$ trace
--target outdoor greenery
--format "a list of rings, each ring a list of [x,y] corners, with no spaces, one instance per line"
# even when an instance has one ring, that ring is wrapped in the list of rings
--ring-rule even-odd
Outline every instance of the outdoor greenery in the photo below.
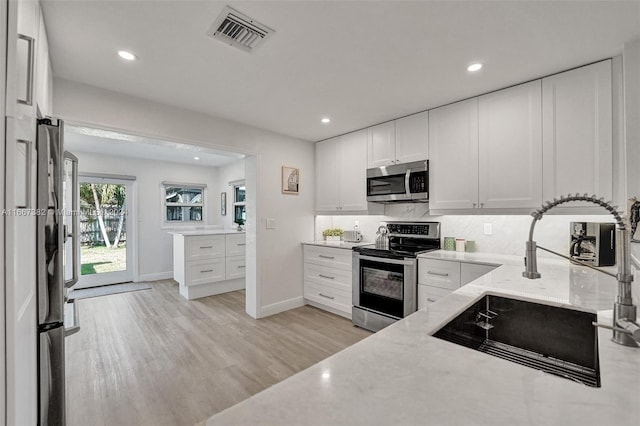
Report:
[[[88,275],[109,272],[126,270],[126,244],[122,244],[116,248],[108,248],[105,246],[81,246],[81,257],[82,261],[81,270],[81,275]]]
[[[103,244],[108,248],[112,248],[116,249],[119,245],[122,235],[126,212],[126,186],[118,184],[99,184],[82,182],[80,185],[80,204],[83,220],[95,223],[96,219],[99,225],[100,233],[102,237],[102,241],[96,241],[92,234],[90,243],[94,244],[98,243]],[[106,209],[111,209],[118,212],[118,222],[115,234],[112,239],[110,239],[105,222],[104,213]]]

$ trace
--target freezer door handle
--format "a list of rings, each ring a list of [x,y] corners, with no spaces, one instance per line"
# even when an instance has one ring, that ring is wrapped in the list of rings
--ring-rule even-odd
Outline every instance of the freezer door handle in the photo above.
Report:
[[[79,314],[78,307],[75,302],[75,300],[71,300],[65,303],[64,333],[66,337],[70,336],[79,332],[80,331]]]
[[[64,336],[64,328],[60,326],[44,332],[41,332],[39,338],[39,408],[38,412],[39,418],[38,425],[65,425],[65,379]]]

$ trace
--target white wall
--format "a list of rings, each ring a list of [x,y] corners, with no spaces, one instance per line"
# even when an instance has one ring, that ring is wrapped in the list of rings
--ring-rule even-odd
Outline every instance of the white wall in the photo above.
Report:
[[[312,143],[203,114],[150,101],[62,79],[54,79],[54,115],[73,123],[184,143],[255,155],[246,161],[255,168],[255,173],[247,171],[247,191],[255,190],[256,200],[247,200],[255,208],[247,214],[257,216],[254,223],[247,222],[247,312],[256,318],[302,304],[303,263],[300,241],[313,239],[314,203],[313,180],[314,172],[314,147]],[[298,166],[302,176],[308,176],[310,180],[301,182],[301,193],[297,196],[281,194],[281,165]],[[276,229],[266,231],[265,218],[275,219]],[[255,268],[250,262],[255,257]]]
[[[218,177],[218,167],[205,167],[174,163],[81,152],[73,152],[79,157],[79,172],[84,173],[98,173],[136,176],[137,219],[129,216],[129,220],[134,220],[137,226],[137,248],[139,281],[169,278],[173,277],[172,239],[169,228],[163,222],[164,212],[161,208],[162,198],[161,189],[163,181],[198,183],[208,185],[205,193],[206,215],[204,225],[219,224],[219,193],[216,197],[219,182]]]
[[[216,219],[215,220],[217,224],[221,224],[225,228],[231,228],[235,226],[233,223],[234,213],[233,205],[234,199],[233,187],[229,186],[229,182],[240,180],[245,178],[245,160],[242,159],[232,163],[218,168],[217,184],[215,192],[217,201],[217,208],[215,212]],[[226,192],[227,196],[227,214],[224,216],[221,215],[220,196],[222,192]]]

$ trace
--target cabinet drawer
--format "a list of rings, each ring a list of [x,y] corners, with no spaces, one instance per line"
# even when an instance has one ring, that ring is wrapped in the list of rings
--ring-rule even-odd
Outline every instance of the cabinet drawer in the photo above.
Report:
[[[236,256],[245,255],[246,240],[244,234],[226,234],[226,256]]]
[[[332,267],[339,269],[350,271],[352,270],[352,251],[345,249],[325,247],[309,245],[304,245],[304,262],[320,265]]]
[[[452,289],[456,289],[460,287],[460,262],[429,259],[419,259],[418,274],[418,283],[443,288]]]
[[[338,287],[350,291],[352,287],[352,272],[320,265],[309,263],[304,263],[304,277],[305,281],[310,280],[320,283],[324,283]]]
[[[418,310],[428,305],[451,293],[453,290],[436,287],[429,286],[420,284],[418,287]]]
[[[498,266],[491,265],[479,264],[465,263],[461,263],[461,286],[465,285],[496,268]]]
[[[246,263],[245,256],[235,256],[231,257],[227,257],[225,269],[226,269],[226,279],[232,279],[245,277],[246,271]]]
[[[220,258],[218,259],[214,259],[202,261],[190,262],[186,264],[186,270],[185,285],[188,286],[216,282],[225,280],[225,258]]]
[[[204,236],[193,236],[185,237],[185,260],[188,261],[202,260],[210,258],[225,257],[225,235],[206,235]]]
[[[304,297],[307,299],[320,304],[326,305],[343,312],[350,313],[352,306],[352,294],[351,290],[341,289],[324,285],[317,284],[313,282],[305,281],[304,286]]]

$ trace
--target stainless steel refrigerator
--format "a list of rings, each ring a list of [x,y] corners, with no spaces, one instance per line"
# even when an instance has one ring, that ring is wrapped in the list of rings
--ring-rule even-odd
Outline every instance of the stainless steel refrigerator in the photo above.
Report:
[[[67,290],[77,282],[79,252],[78,241],[78,182],[77,178],[78,164],[76,157],[64,151],[63,138],[63,121],[53,119],[38,120],[37,139],[37,202],[36,206],[37,226],[37,277],[38,347],[38,421],[40,425],[65,425],[65,337],[79,331],[77,312],[75,304],[66,300]]]

